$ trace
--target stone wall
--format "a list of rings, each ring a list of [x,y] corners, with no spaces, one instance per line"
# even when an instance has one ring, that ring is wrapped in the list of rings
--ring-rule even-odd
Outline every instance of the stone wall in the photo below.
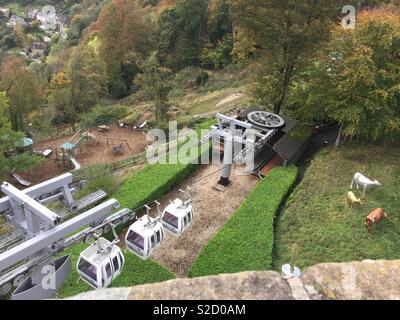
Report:
[[[392,261],[374,261],[366,260],[362,262],[318,264],[307,269],[299,279],[284,280],[279,273],[271,271],[259,272],[247,272],[235,274],[228,274],[190,279],[186,278],[167,281],[162,283],[143,285],[130,288],[119,288],[99,290],[81,294],[69,299],[80,300],[86,299],[95,300],[168,300],[178,299],[187,300],[230,300],[235,299],[244,300],[248,299],[253,300],[317,300],[338,299],[342,300],[377,299],[400,299],[400,260]]]

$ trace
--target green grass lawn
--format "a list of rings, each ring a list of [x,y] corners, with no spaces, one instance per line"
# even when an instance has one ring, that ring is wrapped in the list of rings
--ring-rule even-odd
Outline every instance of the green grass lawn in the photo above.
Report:
[[[296,264],[302,268],[323,262],[341,262],[368,259],[400,259],[400,149],[395,147],[373,146],[358,146],[354,144],[348,144],[338,149],[332,148],[325,150],[315,157],[305,174],[304,178],[290,198],[279,219],[276,230],[275,256],[274,267],[279,270],[281,265],[290,261],[290,249],[293,243],[298,243],[300,247],[300,254]],[[362,207],[351,211],[345,208],[345,200],[353,176],[356,171],[363,173],[372,179],[378,179],[383,185],[372,189],[367,193]],[[364,220],[369,213],[379,207],[385,209],[389,217],[387,221],[382,222],[377,225],[372,235],[368,234],[364,226]],[[356,195],[361,197],[362,193],[357,191]]]
[[[233,94],[245,92],[245,86],[240,87],[231,87],[205,93],[192,93],[179,98],[176,102],[176,104],[181,106],[181,113],[178,115],[177,120],[180,125],[186,124],[190,122],[194,115],[212,116],[218,112],[227,112],[236,107],[251,104],[252,100],[248,95],[242,97],[231,102],[226,103],[218,107],[216,107],[219,102]]]
[[[232,273],[246,271],[271,269],[272,263],[272,252],[274,240],[274,219],[279,207],[295,181],[297,176],[297,167],[291,167],[289,168],[276,168],[265,178],[259,183],[249,196],[219,232],[207,245],[193,264],[189,272],[189,276],[193,277],[218,274],[223,273]]]

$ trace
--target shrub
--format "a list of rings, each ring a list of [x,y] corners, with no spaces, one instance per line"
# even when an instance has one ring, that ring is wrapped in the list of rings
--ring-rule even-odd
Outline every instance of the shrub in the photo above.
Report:
[[[282,202],[294,183],[298,172],[296,167],[289,168],[276,168],[265,178],[261,181],[250,195],[218,233],[207,245],[193,264],[189,271],[190,277],[258,270],[272,269],[272,254],[274,239],[274,222],[275,216]]]
[[[231,64],[232,62],[233,39],[231,35],[226,35],[223,40],[218,42],[217,46],[215,47],[210,46],[205,48],[202,53],[202,65],[205,67],[212,68],[221,69]]]
[[[108,124],[115,123],[119,120],[127,116],[129,112],[125,106],[116,105],[112,106],[97,106],[87,113],[82,116],[82,122],[85,127],[91,127],[95,126]]]
[[[113,174],[109,174],[105,164],[96,164],[85,169],[85,176],[88,182],[86,186],[80,191],[75,194],[75,198],[80,198],[91,193],[96,191],[100,189],[108,193],[108,194],[112,194],[118,189],[119,185],[117,179]]]
[[[208,80],[209,76],[207,72],[198,67],[188,67],[184,69],[183,69],[176,74],[175,79],[175,83],[176,87],[181,88],[189,88],[193,87],[197,85],[202,85]]]

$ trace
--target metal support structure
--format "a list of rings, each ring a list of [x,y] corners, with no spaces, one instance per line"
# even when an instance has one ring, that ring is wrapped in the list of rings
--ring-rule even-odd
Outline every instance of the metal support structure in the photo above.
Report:
[[[119,202],[115,199],[111,199],[88,211],[81,214],[80,215],[54,227],[54,228],[40,234],[35,237],[24,242],[16,246],[1,254],[0,255],[0,273],[14,264],[33,255],[34,253],[51,246],[62,239],[67,235],[72,233],[81,228],[92,223],[97,223],[103,219],[113,211],[119,207]]]
[[[65,203],[68,207],[71,206],[74,201],[71,191],[68,185],[64,185],[62,188],[62,192],[64,197],[64,201]]]
[[[22,192],[28,195],[33,198],[47,193],[51,193],[72,183],[73,181],[73,176],[71,173],[67,173],[60,176],[51,179],[23,190]],[[9,201],[9,197],[4,197],[0,199],[0,212],[4,212],[12,208]]]
[[[17,222],[23,227],[25,227],[29,238],[35,237],[40,232],[40,228],[42,221],[46,226],[52,227],[56,225],[60,222],[60,218],[57,214],[40,203],[28,195],[19,190],[5,181],[0,188],[8,197],[14,212]],[[24,219],[27,223],[24,224]]]
[[[228,186],[230,183],[229,178],[231,174],[232,166],[234,159],[235,146],[249,143],[246,138],[248,131],[252,129],[253,126],[250,124],[218,113],[216,116],[218,121],[218,129],[213,131],[213,134],[220,138],[222,137],[224,140],[224,153],[223,166],[220,179],[218,183],[223,186]],[[229,124],[229,129],[227,130],[224,129],[224,123]],[[244,131],[242,134],[238,134],[237,129]]]
[[[0,188],[7,196],[0,199],[0,212],[5,213],[9,223],[22,232],[21,234],[25,240],[3,248],[0,254],[0,294],[7,294],[13,287],[18,287],[11,299],[50,298],[55,291],[42,288],[40,282],[43,277],[40,273],[43,266],[54,265],[58,288],[66,278],[71,269],[70,264],[70,259],[52,261],[54,256],[62,252],[69,247],[86,240],[95,234],[105,234],[117,226],[134,219],[136,213],[129,209],[123,209],[117,212],[112,213],[121,206],[116,199],[111,199],[64,222],[65,217],[50,210],[43,205],[57,200],[62,201],[69,206],[69,210],[75,212],[96,203],[105,198],[107,194],[101,190],[77,201],[73,200],[72,193],[75,189],[69,187],[72,183],[72,174],[66,174],[21,191],[5,181]]]
[[[275,134],[279,129],[274,127],[269,128],[257,126],[252,123],[246,122],[217,113],[216,117],[218,121],[218,126],[213,128],[211,134],[213,138],[219,140],[222,138],[224,142],[224,152],[223,167],[221,171],[221,177],[218,183],[223,186],[228,186],[230,183],[229,179],[232,169],[232,164],[235,162],[241,165],[245,163],[246,167],[242,173],[251,173],[254,169],[254,160],[256,155]],[[280,116],[270,115],[273,116],[280,120]],[[279,126],[283,120],[278,123]]]

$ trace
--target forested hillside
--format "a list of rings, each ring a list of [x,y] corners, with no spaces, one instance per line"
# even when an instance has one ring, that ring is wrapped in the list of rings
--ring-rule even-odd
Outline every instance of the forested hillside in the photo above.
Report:
[[[399,42],[400,36],[399,1],[305,1],[251,0],[101,0],[65,1],[28,0],[10,1],[0,0],[0,82],[3,129],[10,133],[7,139],[16,136],[44,137],[50,132],[67,128],[88,127],[122,120],[136,124],[147,111],[155,115],[150,120],[152,126],[163,127],[168,119],[181,119],[186,126],[198,110],[212,112],[215,97],[222,99],[224,94],[246,93],[246,103],[256,103],[276,112],[291,115],[309,125],[332,120],[340,123],[346,136],[376,140],[397,138],[400,130],[399,87]],[[354,3],[358,11],[358,28],[345,30],[342,26],[342,6]],[[22,160],[1,159],[5,172],[20,162],[23,169],[37,161],[25,154]],[[43,6],[55,7],[55,16],[49,25]],[[15,144],[8,139],[0,148],[4,152]]]

